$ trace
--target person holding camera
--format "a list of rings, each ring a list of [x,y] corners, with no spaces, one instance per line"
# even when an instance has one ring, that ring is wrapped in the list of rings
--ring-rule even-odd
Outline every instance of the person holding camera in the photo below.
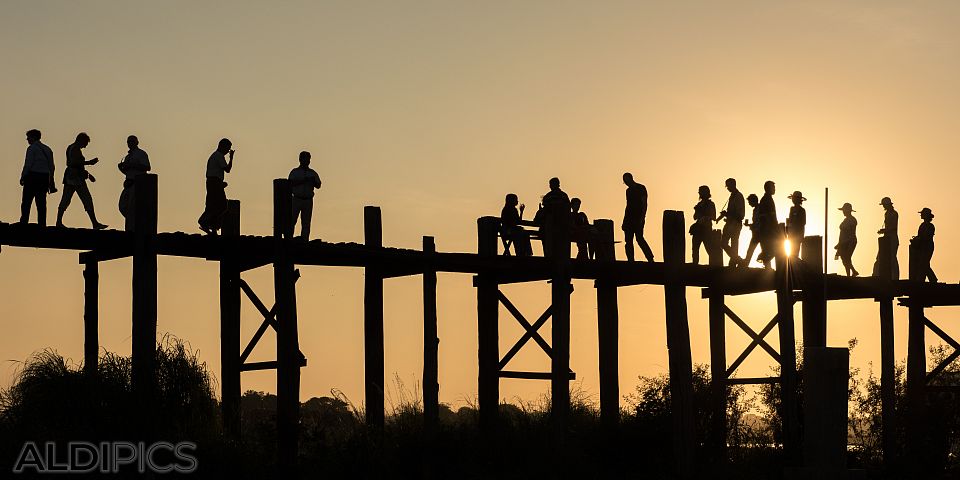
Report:
[[[79,197],[94,229],[99,230],[106,229],[107,225],[99,222],[96,217],[92,196],[87,183],[88,178],[92,183],[96,181],[95,177],[86,170],[86,166],[98,164],[98,157],[87,161],[81,151],[90,144],[90,138],[88,134],[82,132],[77,135],[75,142],[66,148],[66,162],[67,166],[64,172],[63,181],[64,187],[58,209],[56,227],[63,227],[63,216],[70,203],[75,192]]]
[[[232,142],[226,138],[222,138],[219,143],[217,148],[209,157],[206,169],[206,190],[205,209],[198,221],[200,229],[209,235],[216,235],[222,225],[222,220],[227,208],[227,201],[225,190],[227,184],[224,180],[226,173],[231,173],[235,152],[232,148]]]

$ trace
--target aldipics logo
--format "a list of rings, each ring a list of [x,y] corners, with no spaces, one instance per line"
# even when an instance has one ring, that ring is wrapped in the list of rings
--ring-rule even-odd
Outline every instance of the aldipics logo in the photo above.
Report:
[[[13,467],[13,473],[115,473],[136,471],[140,473],[194,473],[199,465],[195,456],[197,445],[191,442],[158,442],[150,444],[118,441],[97,443],[83,442],[70,442],[65,445],[52,442],[39,443],[31,442],[25,443]]]

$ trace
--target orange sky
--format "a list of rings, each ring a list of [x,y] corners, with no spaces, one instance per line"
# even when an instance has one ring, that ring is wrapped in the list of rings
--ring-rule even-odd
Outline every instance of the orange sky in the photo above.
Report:
[[[734,175],[745,193],[760,193],[763,180],[777,180],[779,211],[786,214],[788,193],[798,188],[808,197],[808,233],[822,233],[824,187],[830,187],[830,236],[835,242],[841,202],[850,201],[858,211],[860,246],[853,259],[861,272],[869,272],[875,255],[874,232],[883,221],[878,199],[889,194],[901,212],[901,263],[906,265],[906,241],[920,223],[916,211],[928,205],[937,216],[935,268],[943,281],[958,280],[957,255],[956,152],[960,151],[960,33],[960,4],[925,1],[923,9],[894,2],[836,2],[789,4],[762,2],[520,2],[413,2],[153,3],[60,1],[7,3],[0,21],[0,140],[7,188],[0,190],[0,219],[17,220],[25,130],[39,127],[63,169],[63,151],[79,130],[93,137],[86,156],[102,158],[92,189],[101,219],[114,227],[122,223],[116,208],[122,178],[116,170],[127,134],[138,134],[160,180],[160,230],[194,232],[203,201],[204,162],[221,136],[233,138],[237,155],[227,195],[242,201],[244,233],[269,235],[271,179],[287,175],[301,149],[311,150],[324,185],[316,197],[314,235],[330,241],[362,241],[362,206],[383,207],[385,245],[419,248],[422,235],[434,235],[441,251],[474,251],[476,217],[498,214],[504,194],[514,191],[533,211],[549,177],[558,176],[591,218],[621,218],[623,204],[622,172],[631,171],[651,192],[647,238],[660,259],[660,215],[665,208],[692,211],[698,185],[710,184],[722,206],[723,179]],[[0,385],[9,385],[18,360],[48,346],[78,361],[82,356],[82,277],[75,253],[5,248],[0,256],[0,296],[5,314],[0,350]],[[362,271],[308,267],[298,285],[302,348],[310,363],[303,373],[303,397],[324,395],[336,387],[358,404],[362,399]],[[200,260],[162,258],[159,263],[159,330],[185,339],[219,373],[217,266]],[[468,275],[440,275],[440,400],[460,405],[476,394],[475,294]],[[621,392],[631,391],[638,375],[653,375],[667,369],[661,287],[621,289]],[[386,370],[412,388],[421,371],[419,277],[386,281]],[[121,259],[101,266],[101,345],[111,351],[130,353],[130,261]],[[829,343],[839,347],[855,336],[854,367],[878,360],[877,307],[871,300],[831,303]],[[592,284],[578,281],[572,302],[572,366],[588,392],[597,394],[596,307]],[[706,307],[697,290],[688,290],[694,361],[708,361]],[[549,299],[546,284],[504,288],[530,318],[539,316]],[[733,308],[759,329],[775,309],[772,294],[733,300]],[[545,382],[505,380],[504,398],[531,400],[549,387]],[[540,351],[519,354],[510,369],[546,369],[550,363]],[[243,387],[274,391],[273,373],[247,373]],[[501,351],[508,349],[522,330],[502,312]],[[245,275],[263,297],[272,298],[270,270]],[[743,376],[766,374],[771,363],[760,352],[740,369]],[[897,309],[897,356],[905,357],[906,313]],[[252,307],[244,304],[244,340],[260,325]],[[729,323],[729,359],[748,341]],[[65,219],[70,226],[87,225],[77,201]],[[273,336],[268,336],[253,360],[273,359]],[[59,193],[50,198],[52,223]],[[945,309],[931,318],[950,318]]]

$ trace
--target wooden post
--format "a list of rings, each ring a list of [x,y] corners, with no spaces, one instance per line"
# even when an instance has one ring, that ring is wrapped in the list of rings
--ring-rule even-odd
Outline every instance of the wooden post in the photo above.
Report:
[[[552,346],[551,367],[551,383],[552,415],[557,434],[557,439],[562,442],[568,420],[570,405],[569,385],[570,359],[570,298],[572,287],[569,269],[571,249],[570,228],[572,215],[568,212],[556,212],[551,218],[553,224],[552,229],[554,270],[551,287],[552,295]]]
[[[803,280],[802,315],[802,321],[803,343],[805,347],[826,347],[826,314],[827,306],[824,288],[822,254],[822,238],[818,236],[806,236],[803,241],[801,247],[802,269]]]
[[[618,424],[620,418],[618,352],[618,294],[617,285],[609,280],[597,279],[595,286],[597,294],[600,400],[600,412],[602,425],[610,431]],[[608,262],[615,262],[614,237],[614,223],[610,220],[599,219],[593,222],[598,232],[597,261]]]
[[[776,275],[779,336],[781,363],[781,396],[782,408],[781,415],[783,430],[783,439],[786,462],[787,466],[797,466],[800,462],[800,441],[796,363],[796,351],[794,313],[793,285],[792,276],[793,260],[782,253],[778,253],[776,260]]]
[[[423,332],[423,366],[424,424],[426,436],[429,442],[433,442],[438,426],[439,407],[438,358],[438,346],[439,342],[437,320],[437,272],[430,266],[425,269],[423,276],[423,319],[424,323]],[[423,239],[423,252],[428,255],[434,254],[436,250],[434,238],[426,235]]]
[[[136,177],[135,214],[132,285],[133,289],[132,310],[132,356],[131,381],[134,392],[140,399],[149,399],[155,390],[156,379],[157,321],[157,255],[155,245],[155,239],[157,231],[157,203],[158,183],[156,174],[145,174]]]
[[[717,287],[709,289],[708,305],[711,369],[711,419],[710,446],[718,463],[724,463],[726,455],[727,423],[726,419],[727,405],[727,390],[725,326],[726,317],[724,305],[724,295],[722,289]],[[710,248],[708,252],[710,266],[723,266],[723,250],[718,248]]]
[[[846,460],[848,433],[848,406],[849,350],[844,348],[810,347],[804,346],[804,402],[807,414],[804,419],[804,466],[812,475],[806,478],[846,478]]]
[[[275,243],[274,276],[275,300],[277,315],[277,408],[278,453],[279,469],[285,476],[295,476],[297,471],[300,397],[300,373],[301,361],[298,338],[297,312],[295,283],[297,274],[286,246],[292,236],[292,195],[289,180],[277,178],[274,182],[274,235]]]
[[[666,326],[671,397],[671,410],[673,422],[673,445],[678,477],[685,479],[693,477],[694,467],[697,463],[694,455],[695,447],[694,429],[695,423],[693,403],[692,362],[685,287],[677,277],[684,263],[686,230],[682,211],[665,211],[663,217],[663,238],[664,260],[667,275],[664,287],[666,314]]]
[[[475,278],[475,285],[477,289],[478,331],[478,401],[480,430],[484,443],[492,447],[497,425],[499,401],[499,355],[498,316],[499,312],[498,285],[495,278],[488,274],[478,274]],[[483,257],[491,258],[497,256],[497,232],[499,225],[499,219],[495,217],[483,217],[478,220],[478,254]]]
[[[895,464],[900,450],[897,444],[896,433],[896,395],[895,391],[896,377],[896,363],[894,345],[894,321],[893,298],[888,296],[878,298],[880,319],[881,361],[881,428],[883,459],[885,464],[888,468]],[[892,271],[889,255],[879,255],[878,271],[880,278],[888,281],[892,279]],[[889,238],[880,237],[880,252],[890,251]]]
[[[906,374],[907,447],[908,463],[919,467],[926,464],[925,457],[929,456],[923,445],[928,433],[925,403],[926,397],[925,389],[927,372],[926,367],[926,347],[925,340],[926,320],[923,305],[911,300],[908,304],[908,344]],[[910,281],[920,282],[924,281],[923,271],[920,267],[919,253],[911,243],[908,269]]]
[[[96,374],[98,369],[99,341],[98,336],[98,290],[99,284],[98,261],[92,260],[85,263],[83,274],[85,287],[84,294],[84,372],[91,376]]]
[[[383,276],[379,269],[369,265],[365,269],[364,312],[364,340],[366,424],[377,432],[382,432],[384,425],[384,344],[383,321]],[[382,224],[380,207],[366,206],[364,210],[364,223],[365,243],[367,247],[378,248],[382,247]]]
[[[240,202],[236,200],[228,200],[227,207],[222,226],[223,251],[220,263],[220,298],[221,322],[220,326],[221,340],[221,388],[222,410],[224,431],[228,438],[238,439],[240,434],[240,399],[241,395],[240,344],[240,274],[236,242],[240,234]]]

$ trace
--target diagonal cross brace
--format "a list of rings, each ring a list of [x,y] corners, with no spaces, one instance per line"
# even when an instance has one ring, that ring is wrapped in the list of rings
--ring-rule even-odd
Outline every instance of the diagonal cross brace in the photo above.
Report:
[[[541,328],[552,315],[553,308],[552,305],[546,309],[542,315],[531,325],[522,314],[502,292],[498,291],[498,297],[500,301],[514,317],[517,321],[526,331],[499,363],[499,369],[502,370],[531,338],[532,338],[551,359],[554,352],[551,347],[537,331]]]
[[[924,382],[929,385],[936,377],[959,357],[960,357],[960,344],[926,317],[924,317],[924,322],[925,326],[934,332],[943,340],[950,344],[954,351],[937,365],[937,367],[927,374]]]
[[[268,326],[273,328],[275,332],[277,331],[276,312],[276,304],[269,311],[249,285],[243,279],[239,279],[239,286],[251,302],[264,318],[261,324],[242,353],[240,359],[241,366],[245,363],[249,356],[264,334]],[[301,359],[306,359],[301,350],[300,355]],[[299,275],[295,275],[294,283],[299,279]]]
[[[726,372],[727,378],[731,377],[736,370],[746,359],[753,350],[758,346],[762,347],[776,362],[782,363],[779,353],[770,346],[764,339],[767,334],[779,323],[779,315],[775,315],[761,331],[759,334],[755,332],[738,316],[728,307],[724,305],[725,314],[753,340],[735,361],[730,366]]]

